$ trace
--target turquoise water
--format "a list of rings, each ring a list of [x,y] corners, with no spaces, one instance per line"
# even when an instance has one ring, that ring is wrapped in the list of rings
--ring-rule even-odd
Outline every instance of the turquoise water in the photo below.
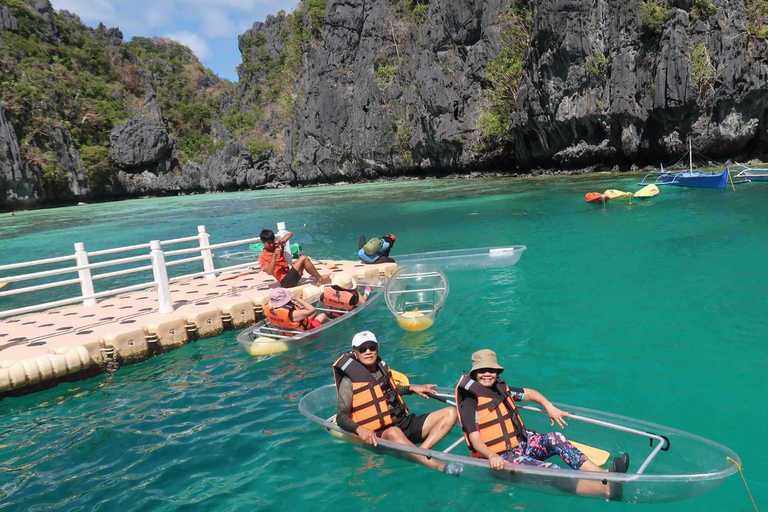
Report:
[[[609,204],[604,208],[583,203],[583,193],[614,187],[633,190],[634,178],[601,175],[569,178],[427,181],[151,199],[28,212],[0,216],[1,263],[67,254],[76,240],[92,250],[196,234],[196,225],[205,223],[215,242],[254,236],[279,220],[286,221],[308,253],[321,258],[352,258],[358,234],[397,233],[396,253],[493,245],[526,244],[528,249],[517,266],[503,271],[449,273],[451,293],[436,325],[427,332],[405,334],[382,304],[329,332],[322,340],[271,358],[249,358],[235,341],[236,332],[201,341],[137,365],[121,368],[114,377],[103,376],[0,402],[0,510],[284,510],[311,505],[316,511],[476,508],[514,510],[562,510],[629,509],[630,505],[546,495],[457,479],[336,441],[303,418],[295,408],[302,394],[331,381],[330,366],[357,330],[371,329],[381,338],[383,358],[415,381],[451,385],[469,365],[472,351],[489,346],[497,352],[511,384],[535,388],[553,400],[636,417],[690,431],[730,446],[742,457],[746,478],[759,505],[768,506],[768,447],[758,439],[767,418],[764,406],[768,298],[765,259],[768,249],[766,184],[743,186],[736,192],[664,189],[658,197],[635,205]],[[710,494],[678,503],[641,506],[663,510],[752,510],[742,480],[735,475]],[[407,400],[416,412],[432,410],[434,404],[413,396]]]

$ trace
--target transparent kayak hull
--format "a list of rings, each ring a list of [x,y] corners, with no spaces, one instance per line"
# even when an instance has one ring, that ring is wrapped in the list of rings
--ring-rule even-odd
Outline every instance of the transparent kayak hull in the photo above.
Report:
[[[434,324],[449,292],[449,286],[447,278],[440,268],[431,264],[402,264],[398,270],[389,280],[385,289],[385,295],[387,307],[397,320],[399,326],[405,330],[415,332],[426,330]]]
[[[335,385],[331,384],[312,391],[303,397],[299,404],[299,410],[306,417],[340,439],[358,444],[372,451],[413,461],[412,455],[424,455],[446,464],[453,462],[463,464],[463,470],[459,478],[504,484],[550,494],[575,494],[580,481],[593,481],[608,486],[621,486],[623,502],[652,503],[677,501],[703,494],[717,487],[728,477],[737,471],[736,465],[727,458],[741,464],[739,457],[729,448],[696,435],[640,420],[563,404],[557,404],[561,409],[583,416],[663,436],[669,440],[668,451],[659,451],[642,474],[632,473],[603,473],[572,470],[563,464],[564,468],[556,469],[507,464],[506,469],[499,471],[490,469],[486,460],[466,456],[466,445],[459,446],[451,453],[406,446],[379,439],[377,448],[363,444],[356,435],[345,432],[329,420],[335,415],[336,399]],[[632,453],[632,469],[637,470],[644,457],[654,449],[649,447],[648,439],[571,420],[567,431],[568,437],[611,451],[616,455],[624,451]],[[532,412],[528,415],[524,410],[523,416],[527,428],[543,432],[552,430],[545,415]],[[461,436],[458,426],[442,442],[439,447]],[[606,500],[605,494],[581,495]]]
[[[400,267],[415,264],[427,264],[434,265],[445,271],[477,270],[510,267],[516,264],[520,259],[527,247],[523,245],[486,248],[475,248],[428,252],[393,256]]]
[[[510,267],[516,264],[520,259],[527,247],[523,245],[513,246],[461,249],[429,252],[400,255],[392,255],[398,265],[403,266],[415,264],[432,264],[444,271],[478,270]],[[254,262],[258,260],[259,252],[244,250],[229,250],[214,254],[215,258],[229,264],[236,264]]]
[[[258,322],[249,328],[244,330],[238,334],[237,340],[251,356],[264,356],[287,351],[291,346],[305,344],[316,340],[323,333],[341,322],[351,319],[362,311],[378,302],[383,294],[383,281],[378,279],[368,282],[360,279],[358,283],[361,290],[368,285],[372,285],[372,290],[366,302],[362,305],[330,321],[315,329],[291,335],[286,335],[283,330],[271,325],[266,319]],[[324,308],[323,304],[319,303],[321,295],[306,299],[318,308]]]

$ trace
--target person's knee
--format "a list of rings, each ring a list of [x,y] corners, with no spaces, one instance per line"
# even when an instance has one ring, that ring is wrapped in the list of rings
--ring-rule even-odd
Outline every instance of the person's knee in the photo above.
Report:
[[[399,427],[393,426],[386,429],[382,434],[382,438],[384,439],[402,443],[404,441],[408,442],[408,440],[403,431]]]
[[[447,408],[443,409],[444,413],[444,421],[449,422],[452,426],[456,422],[458,418],[458,414],[456,408],[450,407],[452,408]]]
[[[549,433],[548,434],[549,440],[554,444],[563,444],[567,442],[567,440],[564,435],[560,432],[551,432]]]

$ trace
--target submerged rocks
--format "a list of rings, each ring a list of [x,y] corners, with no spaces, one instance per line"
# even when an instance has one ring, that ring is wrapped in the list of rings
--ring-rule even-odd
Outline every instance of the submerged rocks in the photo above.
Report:
[[[164,127],[143,115],[139,115],[131,118],[125,123],[114,128],[110,137],[113,156],[115,162],[125,169],[139,168],[154,164],[170,156],[173,148],[167,132]]]

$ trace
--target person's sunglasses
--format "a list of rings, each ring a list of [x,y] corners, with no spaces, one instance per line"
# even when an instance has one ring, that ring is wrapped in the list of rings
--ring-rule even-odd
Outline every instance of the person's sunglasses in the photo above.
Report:
[[[377,344],[370,344],[362,345],[356,348],[357,351],[362,354],[370,351],[371,352],[376,352],[378,348]]]
[[[476,372],[478,375],[488,373],[497,374],[498,372],[498,370],[497,369],[487,368],[480,368],[482,369],[478,369]]]

